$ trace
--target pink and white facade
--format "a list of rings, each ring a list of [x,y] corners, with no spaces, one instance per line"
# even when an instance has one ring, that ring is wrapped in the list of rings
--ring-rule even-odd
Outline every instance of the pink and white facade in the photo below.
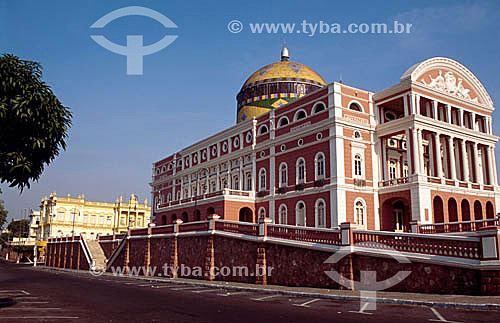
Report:
[[[152,194],[154,203],[153,220],[157,225],[172,224],[176,218],[188,222],[206,220],[209,215],[218,214],[222,219],[256,222],[258,217],[267,216],[275,223],[313,227],[336,227],[343,222],[355,223],[369,230],[397,230],[410,231],[410,222],[417,221],[423,224],[474,220],[492,218],[500,211],[500,199],[494,150],[498,137],[493,135],[491,117],[494,107],[489,95],[476,77],[466,68],[454,60],[438,57],[416,64],[403,74],[398,84],[376,93],[334,82],[262,115],[243,121],[232,127],[183,149],[153,164]]]

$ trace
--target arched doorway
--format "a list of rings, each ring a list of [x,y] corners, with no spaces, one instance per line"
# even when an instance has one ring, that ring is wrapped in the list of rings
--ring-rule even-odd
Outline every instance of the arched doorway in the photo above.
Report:
[[[201,219],[201,213],[199,209],[197,209],[194,211],[193,218],[194,216],[194,221],[200,221]]]
[[[177,216],[175,213],[171,215],[171,222],[173,223],[177,220]]]
[[[394,230],[397,231],[405,231],[405,222],[406,224],[405,218],[404,205],[402,201],[397,201],[393,206],[394,226]]]
[[[188,212],[187,214],[187,212],[183,212],[182,215],[182,220],[184,223],[189,222]]]
[[[435,196],[433,202],[433,209],[434,223],[444,223],[444,222],[443,201],[440,196]]]
[[[455,199],[454,198],[450,198],[448,201],[448,222],[458,222],[458,214],[457,203]]]
[[[486,204],[486,218],[491,219],[495,218],[494,217],[494,212],[493,205],[489,200]]]
[[[469,221],[471,220],[470,215],[470,206],[468,200],[464,199],[463,199],[461,203],[462,217],[462,221]]]
[[[482,220],[482,206],[481,204],[477,199],[474,203],[474,219],[477,220]]]
[[[492,219],[492,221],[488,221],[487,224],[488,225],[495,225],[494,216],[495,218],[494,212],[493,205],[489,200],[486,204],[486,218],[488,219]]]
[[[215,209],[213,207],[209,207],[208,209],[207,207],[207,213],[206,211],[207,217],[208,218],[210,216],[215,214]]]
[[[244,207],[240,209],[239,214],[239,221],[242,222],[253,222],[253,213],[251,209],[247,207]]]
[[[385,231],[409,231],[409,220],[411,217],[410,207],[407,199],[401,198],[392,198],[383,202],[382,207],[381,229]]]

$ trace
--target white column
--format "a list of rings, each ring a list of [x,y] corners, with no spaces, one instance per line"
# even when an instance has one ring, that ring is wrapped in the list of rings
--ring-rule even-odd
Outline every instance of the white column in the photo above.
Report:
[[[422,129],[417,129],[417,135],[418,141],[417,143],[418,147],[419,161],[419,165],[420,173],[425,175],[424,172],[425,169],[424,164],[424,150],[422,136]]]
[[[475,182],[481,184],[483,184],[482,173],[481,175],[479,164],[478,143],[474,142],[473,145],[474,164],[475,172]]]
[[[456,180],[456,169],[454,148],[453,141],[453,137],[450,136],[448,139],[448,149],[450,169],[451,174],[451,178],[452,180]]]
[[[475,119],[476,121],[476,113],[472,112],[471,113],[472,122],[471,120],[472,128],[472,130],[477,131],[476,123]]]
[[[409,98],[409,104],[410,110],[410,114],[415,114],[416,112],[415,95],[412,93],[410,93]]]
[[[459,118],[459,126],[463,128],[464,126],[464,112],[463,108],[459,108],[458,116]]]
[[[408,129],[409,130],[405,130],[406,138],[406,159],[408,166],[408,170],[409,178],[413,173],[413,168],[411,160],[412,157],[410,151],[411,146],[410,137],[410,130]]]
[[[493,148],[491,146],[487,146],[486,148],[488,161],[488,168],[489,180],[489,185],[495,185],[495,175],[493,162],[494,162],[493,156],[494,154]]]
[[[218,164],[216,167],[216,191],[220,191],[221,190],[220,183],[220,167]]]
[[[420,166],[419,168],[420,161],[418,145],[418,141],[417,132],[416,128],[412,128],[411,132],[412,134],[412,144],[413,142],[412,149],[412,156],[413,164],[415,168],[414,170],[414,174],[420,174]]]
[[[429,166],[430,170],[429,172],[430,176],[437,176],[435,172],[434,152],[435,150],[434,145],[432,142],[433,134],[429,134],[430,137],[427,138],[429,138],[428,143],[429,141]]]
[[[379,141],[380,141],[381,153],[382,159],[381,163],[381,167],[382,173],[381,171],[382,181],[386,181],[388,178],[388,176],[387,171],[388,173],[387,166],[388,164],[386,150],[386,143],[385,145],[386,140],[383,136]]]
[[[433,99],[432,104],[433,116],[435,120],[439,120],[438,109],[438,102],[434,100]]]
[[[440,137],[439,133],[435,133],[434,136],[434,144],[435,152],[436,164],[437,170],[436,177],[443,177],[443,170],[441,156]]]
[[[251,174],[252,178],[252,186],[251,190],[253,191],[257,191],[256,184],[256,179],[257,175],[256,170],[256,156],[255,152],[253,153],[252,154],[252,170]]]
[[[414,95],[415,101],[415,106],[416,114],[419,115],[420,115],[420,96],[417,94]]]
[[[451,106],[448,104],[445,105],[446,108],[447,122],[451,124],[452,123],[451,116]]]
[[[242,157],[240,157],[239,162],[239,190],[243,190],[243,163],[244,161]]]
[[[462,159],[463,175],[464,181],[469,182],[469,169],[468,165],[469,165],[467,156],[466,143],[464,139],[461,140]]]

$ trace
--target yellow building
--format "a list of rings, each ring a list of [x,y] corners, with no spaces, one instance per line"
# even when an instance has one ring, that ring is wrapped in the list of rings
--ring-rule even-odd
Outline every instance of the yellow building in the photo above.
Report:
[[[105,234],[122,233],[127,231],[129,227],[136,228],[147,227],[150,221],[151,208],[147,203],[147,198],[142,204],[137,200],[134,194],[131,195],[129,201],[124,202],[122,196],[114,202],[99,202],[86,200],[83,194],[75,198],[69,195],[65,197],[59,195],[58,197],[55,192],[48,197],[44,197],[41,201],[39,223],[37,227],[38,232],[36,236],[40,240],[46,240],[50,238],[70,235],[84,233],[87,237],[91,239],[95,238],[97,234]]]

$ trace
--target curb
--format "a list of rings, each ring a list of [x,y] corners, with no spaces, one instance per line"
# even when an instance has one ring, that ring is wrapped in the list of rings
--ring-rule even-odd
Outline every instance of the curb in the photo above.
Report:
[[[356,301],[362,300],[375,301],[381,303],[406,305],[451,308],[474,310],[481,310],[500,311],[500,304],[484,304],[462,303],[443,302],[423,301],[408,299],[384,297],[370,298],[363,298],[360,296],[338,295],[312,292],[303,292],[288,290],[280,290],[265,288],[249,287],[229,285],[232,282],[211,283],[203,282],[196,282],[181,280],[164,278],[122,275],[121,277],[152,282],[170,283],[211,288],[223,288],[229,290],[242,291],[257,292],[269,294],[285,295],[325,299]],[[32,268],[43,270],[47,270],[77,273],[88,273],[90,271],[40,266]],[[96,277],[104,276],[113,277],[117,276],[107,272],[100,275],[89,275]]]

